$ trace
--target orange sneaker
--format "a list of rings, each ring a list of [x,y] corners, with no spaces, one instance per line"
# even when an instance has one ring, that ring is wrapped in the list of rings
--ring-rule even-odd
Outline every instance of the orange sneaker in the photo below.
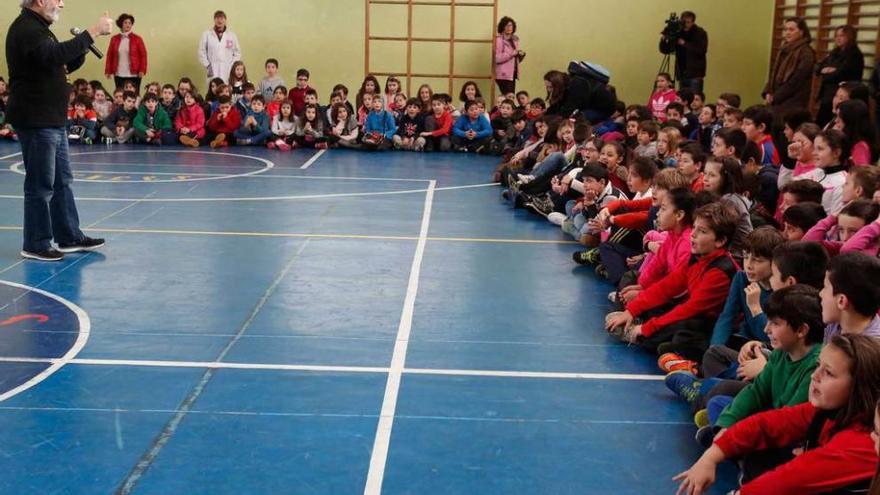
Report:
[[[658,366],[663,372],[668,373],[675,371],[687,371],[697,375],[698,373],[698,363],[687,359],[675,353],[665,353],[658,358]]]

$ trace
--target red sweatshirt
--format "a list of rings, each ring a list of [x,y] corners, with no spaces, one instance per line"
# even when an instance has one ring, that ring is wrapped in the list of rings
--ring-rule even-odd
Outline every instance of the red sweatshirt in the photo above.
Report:
[[[649,210],[652,205],[652,199],[649,197],[644,199],[634,200],[616,200],[609,203],[606,207],[613,217],[613,225],[619,227],[635,230],[646,228],[649,215]],[[616,214],[619,210],[626,210],[626,213]]]
[[[241,124],[241,117],[239,112],[235,109],[231,109],[228,113],[225,119],[220,119],[221,115],[220,111],[215,112],[211,117],[206,125],[207,129],[214,133],[223,133],[231,136],[234,132],[238,130]]]
[[[650,319],[642,325],[642,334],[647,337],[664,327],[680,321],[696,317],[717,318],[724,306],[733,276],[738,267],[725,249],[720,249],[699,258],[692,256],[688,263],[682,265],[655,284],[640,292],[638,296],[625,307],[635,317],[649,310],[668,304],[675,298],[687,293],[686,300],[665,314]]]
[[[305,93],[311,88],[308,86],[305,88],[300,89],[300,88],[296,86],[289,90],[288,99],[292,102],[293,110],[295,115],[300,115],[303,111],[305,107]]]
[[[853,425],[834,434],[830,432],[832,421],[826,421],[818,438],[818,445],[808,450],[787,463],[760,476],[742,487],[741,495],[805,495],[831,492],[871,479],[876,469],[878,461],[870,435],[870,430],[859,425]],[[730,427],[715,443],[728,458],[759,450],[785,447],[806,440],[810,424],[817,412],[810,402],[759,413],[742,420]]]
[[[444,111],[438,118],[435,114],[435,118],[437,125],[437,129],[430,134],[434,137],[449,136],[451,133],[451,129],[453,124],[453,120],[450,111]]]

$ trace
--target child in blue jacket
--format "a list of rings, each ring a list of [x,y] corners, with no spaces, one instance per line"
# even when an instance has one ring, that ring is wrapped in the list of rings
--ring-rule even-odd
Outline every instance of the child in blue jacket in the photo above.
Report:
[[[455,123],[453,127],[452,141],[454,149],[461,151],[479,152],[488,145],[493,134],[493,130],[491,124],[486,116],[482,113],[478,102],[474,100],[470,100],[465,105],[465,114],[461,115]]]
[[[397,127],[393,114],[386,110],[381,98],[375,98],[372,103],[372,110],[367,117],[364,126],[364,136],[362,145],[362,149],[381,151],[389,149],[392,144],[392,139],[397,131]]]

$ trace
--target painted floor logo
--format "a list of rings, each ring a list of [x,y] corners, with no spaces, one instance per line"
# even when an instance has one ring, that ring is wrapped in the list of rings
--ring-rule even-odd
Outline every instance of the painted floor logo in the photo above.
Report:
[[[59,369],[77,354],[85,344],[89,336],[90,324],[86,313],[79,307],[60,297],[42,290],[10,282],[0,281],[0,402],[37,384]]]

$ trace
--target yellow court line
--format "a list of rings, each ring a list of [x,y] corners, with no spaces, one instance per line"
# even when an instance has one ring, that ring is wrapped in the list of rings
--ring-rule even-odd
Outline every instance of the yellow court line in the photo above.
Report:
[[[116,233],[151,234],[178,235],[211,236],[259,237],[282,238],[342,239],[418,241],[418,236],[391,236],[348,234],[287,233],[257,232],[213,231],[185,230],[159,229],[140,229],[106,228],[95,227],[83,229],[88,231]],[[449,237],[427,237],[428,241],[445,242],[503,243],[514,244],[579,244],[575,241],[553,240],[517,239],[483,238]],[[0,231],[20,231],[23,227],[13,226],[0,226]]]

